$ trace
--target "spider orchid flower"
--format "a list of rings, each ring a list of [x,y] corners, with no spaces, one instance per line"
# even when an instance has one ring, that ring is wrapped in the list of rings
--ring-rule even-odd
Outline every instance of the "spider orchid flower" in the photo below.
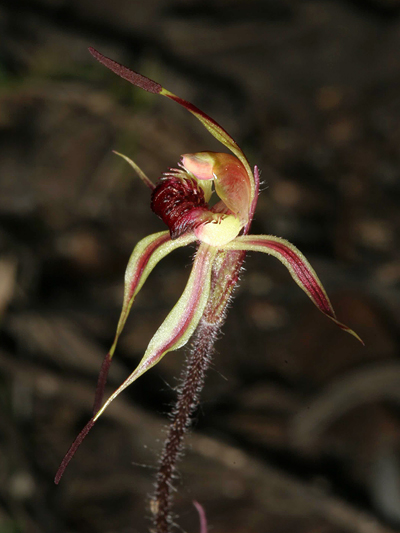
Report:
[[[221,142],[232,153],[201,152],[182,156],[177,168],[169,169],[155,185],[135,163],[126,156],[122,156],[151,190],[151,208],[167,225],[169,229],[146,237],[137,244],[129,260],[125,276],[125,289],[122,309],[113,344],[102,365],[96,392],[93,417],[79,435],[62,461],[55,480],[58,483],[67,465],[82,441],[104,411],[119,394],[163,358],[166,353],[185,345],[206,313],[206,319],[215,322],[222,321],[228,300],[235,284],[246,252],[253,251],[261,252],[277,258],[287,269],[295,282],[321,311],[341,328],[361,340],[355,332],[337,320],[329,299],[316,273],[302,253],[293,245],[284,239],[268,235],[248,235],[255,209],[259,190],[259,173],[257,167],[252,171],[244,154],[232,137],[216,122],[194,105],[175,95],[152,80],[135,72],[90,48],[90,52],[97,60],[119,76],[150,93],[159,94],[177,102],[195,116],[217,140]],[[123,329],[135,298],[153,269],[167,255],[178,248],[194,243],[198,246],[185,290],[177,303],[153,337],[137,367],[115,392],[101,405],[108,371],[120,335]],[[210,208],[209,203],[212,194],[219,196],[219,201]]]

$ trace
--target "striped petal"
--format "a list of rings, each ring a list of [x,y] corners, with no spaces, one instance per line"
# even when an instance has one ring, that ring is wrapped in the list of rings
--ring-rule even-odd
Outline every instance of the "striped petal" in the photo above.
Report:
[[[273,256],[280,260],[288,270],[294,280],[313,302],[318,308],[322,312],[336,323],[340,328],[354,336],[363,344],[363,342],[355,332],[342,323],[338,321],[330,301],[316,273],[302,253],[293,245],[284,239],[267,235],[246,235],[238,237],[233,241],[224,246],[224,250],[235,250],[263,252]]]
[[[254,178],[248,162],[243,152],[231,136],[214,120],[194,105],[172,93],[156,82],[142,75],[135,72],[113,60],[105,56],[90,46],[89,51],[99,62],[124,79],[136,86],[151,93],[163,95],[175,101],[184,107],[198,119],[214,137],[230,150],[242,163],[248,175],[251,189],[250,194],[250,204],[257,193]]]
[[[101,405],[108,372],[113,355],[120,335],[124,327],[134,300],[140,290],[151,272],[160,260],[174,250],[195,241],[196,237],[192,234],[185,235],[172,241],[168,231],[164,231],[149,236],[141,240],[135,247],[129,260],[125,274],[125,285],[122,311],[120,316],[114,341],[109,352],[104,359],[100,372],[97,385],[93,410],[94,414],[98,411]]]
[[[210,294],[211,276],[213,261],[217,252],[215,248],[201,244],[196,255],[188,282],[180,299],[152,338],[144,355],[138,366],[116,391],[111,395],[105,403],[83,429],[74,442],[64,458],[56,475],[55,482],[58,484],[69,462],[84,439],[97,420],[114,399],[126,388],[144,373],[160,361],[167,352],[184,346],[194,332],[202,316]]]

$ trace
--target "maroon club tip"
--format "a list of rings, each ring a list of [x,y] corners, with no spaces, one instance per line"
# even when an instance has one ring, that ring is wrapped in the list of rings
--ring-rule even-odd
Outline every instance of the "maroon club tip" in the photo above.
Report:
[[[56,485],[58,485],[64,473],[66,468],[73,457],[78,448],[93,426],[95,422],[93,417],[86,425],[80,433],[73,443],[62,461],[60,466],[56,474],[54,481]]]
[[[150,93],[159,94],[163,89],[161,85],[146,77],[136,72],[105,56],[92,47],[89,47],[89,51],[92,55],[96,59],[105,66],[119,76],[134,85]]]
[[[104,359],[101,367],[99,375],[95,394],[95,398],[93,408],[93,417],[97,413],[101,406],[103,398],[109,370],[112,358],[109,352]]]

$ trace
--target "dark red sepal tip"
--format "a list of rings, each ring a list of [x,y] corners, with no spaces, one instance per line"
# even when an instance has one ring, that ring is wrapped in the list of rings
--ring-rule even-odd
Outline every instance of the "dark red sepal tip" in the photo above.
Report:
[[[64,473],[66,468],[76,452],[80,445],[83,441],[93,426],[95,422],[93,417],[86,425],[83,429],[79,434],[64,457],[56,474],[54,481],[57,486],[61,479],[61,478]]]
[[[108,375],[108,374],[112,358],[109,352],[104,359],[101,367],[96,388],[95,397],[93,408],[93,415],[95,415],[99,410],[102,404],[103,397]]]
[[[159,94],[163,89],[161,85],[148,78],[147,77],[135,72],[115,61],[105,56],[92,47],[89,47],[89,51],[92,55],[96,59],[105,66],[119,76],[136,86],[150,93]]]

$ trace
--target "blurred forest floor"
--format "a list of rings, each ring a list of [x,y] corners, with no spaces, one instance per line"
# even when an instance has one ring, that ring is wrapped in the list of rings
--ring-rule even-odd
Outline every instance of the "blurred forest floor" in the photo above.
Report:
[[[229,0],[164,2],[160,0],[2,0],[0,4],[0,400],[0,533],[144,533],[149,529],[147,496],[153,489],[154,471],[176,385],[183,363],[183,353],[170,354],[118,399],[84,442],[57,488],[52,477],[69,445],[89,418],[99,366],[112,341],[122,300],[124,270],[132,248],[142,237],[165,228],[149,208],[149,193],[112,149],[129,155],[154,179],[179,160],[180,154],[221,148],[191,115],[167,100],[134,89],[95,62],[86,50],[89,45],[149,76],[206,111],[233,135],[253,163],[261,167],[263,184],[252,232],[283,236],[300,248],[314,266],[331,298],[339,319],[354,329],[367,343],[364,348],[319,313],[273,257],[250,255],[210,371],[188,450],[181,464],[175,510],[183,532],[197,533],[200,524],[192,500],[204,505],[212,533],[388,533],[400,530],[400,252],[400,2],[396,0]],[[109,386],[114,389],[136,365],[153,333],[179,297],[188,276],[193,249],[184,249],[165,259],[150,277],[136,301],[113,363]]]

